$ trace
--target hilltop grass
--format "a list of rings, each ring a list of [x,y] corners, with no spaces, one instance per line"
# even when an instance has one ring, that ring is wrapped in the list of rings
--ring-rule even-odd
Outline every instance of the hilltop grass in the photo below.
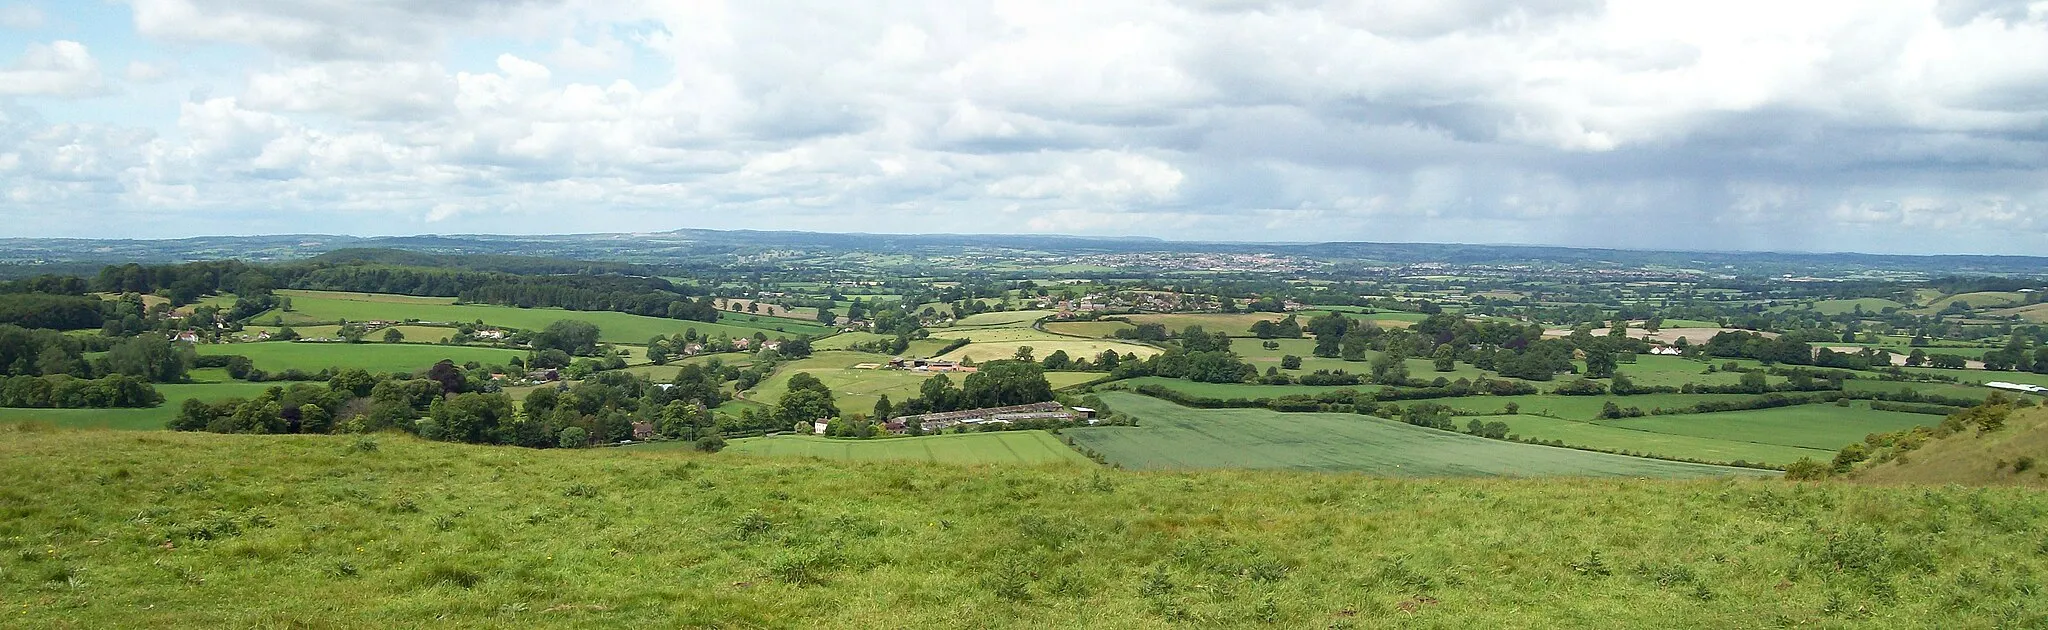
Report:
[[[278,319],[284,324],[329,323],[344,319],[351,321],[385,320],[390,321],[418,320],[423,322],[456,323],[482,321],[486,324],[528,330],[540,330],[557,320],[576,320],[589,322],[600,327],[602,340],[617,343],[643,343],[654,336],[680,334],[691,327],[706,335],[724,334],[730,337],[750,337],[757,332],[792,337],[816,329],[816,325],[764,316],[761,323],[746,326],[652,317],[607,311],[574,311],[551,308],[524,308],[490,305],[458,305],[450,298],[418,298],[396,295],[296,290],[280,290],[277,294],[291,298],[293,310],[289,311],[266,311],[250,318],[252,324],[267,325]]]
[[[2048,524],[2048,495],[2016,489],[1794,485],[1774,480],[1390,480],[1357,475],[1256,472],[1129,473],[1086,468],[835,462],[630,451],[539,451],[426,443],[403,437],[251,436],[44,431],[0,433],[0,511],[0,611],[9,627],[941,627],[1096,628],[1243,627],[2035,627],[2048,622],[2048,601],[2037,595],[2048,563],[2040,533]]]
[[[512,358],[526,356],[524,351],[484,347],[419,344],[369,344],[282,342],[270,342],[227,344],[199,344],[195,348],[200,355],[247,355],[257,368],[272,372],[295,369],[311,372],[327,368],[358,368],[380,373],[421,371],[444,359],[451,359],[458,365],[473,361],[483,364],[503,364]]]
[[[1393,476],[1632,476],[1665,478],[1759,474],[1750,470],[1647,459],[1486,439],[1355,414],[1313,413],[1283,413],[1260,409],[1197,410],[1140,395],[1106,391],[1100,396],[1113,411],[1138,417],[1139,427],[1087,427],[1063,430],[1062,435],[1120,467],[1143,470],[1202,468],[1267,468],[1319,471],[1354,471]]]
[[[1967,430],[1929,441],[1923,446],[1885,462],[1857,469],[1848,475],[1849,480],[1885,484],[1926,483],[2021,486],[2039,489],[2048,488],[2048,451],[2048,410],[2038,408],[2022,409],[2010,416],[2002,429],[1990,432]]]
[[[775,457],[810,457],[837,460],[902,460],[965,464],[1033,464],[1064,463],[1094,466],[1093,462],[1044,431],[1004,431],[1000,432],[937,435],[933,436],[861,440],[833,439],[807,435],[784,435],[734,440],[722,454]]]

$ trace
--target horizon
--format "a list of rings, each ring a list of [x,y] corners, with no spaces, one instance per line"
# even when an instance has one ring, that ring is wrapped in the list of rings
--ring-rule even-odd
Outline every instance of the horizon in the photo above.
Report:
[[[1903,253],[1844,250],[1825,251],[1706,249],[1556,245],[1538,243],[1427,241],[1243,241],[1175,238],[1140,235],[1101,235],[1046,233],[896,232],[838,232],[805,230],[740,228],[732,229],[686,228],[648,232],[425,233],[372,235],[331,233],[264,233],[122,238],[60,237],[0,237],[0,242],[17,240],[42,241],[76,240],[89,242],[102,241],[163,242],[220,239],[300,237],[319,238],[344,238],[365,240],[431,238],[458,239],[471,238],[642,236],[654,236],[689,231],[702,231],[722,233],[766,233],[823,236],[856,236],[937,238],[950,237],[967,238],[1008,237],[1163,243],[1168,244],[1299,247],[1355,245],[1496,247],[1651,253],[1720,255],[1855,256],[1918,258],[1966,257],[1993,258],[2048,259],[2048,255],[1956,252]],[[373,242],[369,248],[407,249]]]
[[[1625,0],[1337,4],[1155,2],[1098,4],[939,3],[868,7],[580,0],[463,3],[134,0],[112,3],[0,0],[0,213],[11,237],[161,239],[297,233],[345,235],[641,233],[675,228],[889,234],[1006,234],[1254,243],[1347,242],[1501,244],[1627,251],[2023,255],[2048,245],[2048,101],[2048,4],[2019,2],[1896,1],[1692,6]]]

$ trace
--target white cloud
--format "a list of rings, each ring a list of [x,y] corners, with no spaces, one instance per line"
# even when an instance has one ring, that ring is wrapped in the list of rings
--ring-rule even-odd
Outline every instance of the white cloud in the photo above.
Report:
[[[0,28],[6,28],[20,30],[33,30],[43,27],[46,22],[46,15],[35,6],[23,3],[13,3],[0,6]]]
[[[149,83],[159,81],[176,76],[181,73],[180,65],[173,61],[151,62],[138,60],[129,62],[125,71],[125,77],[130,81],[141,83]]]
[[[104,94],[107,89],[98,64],[85,45],[74,41],[60,40],[48,44],[30,43],[20,59],[0,69],[0,95],[77,97]]]
[[[306,229],[581,230],[706,226],[923,231],[1063,230],[1211,238],[1480,240],[1698,247],[2026,248],[2048,242],[2048,137],[2048,3],[1893,0],[1690,4],[1643,0],[1480,0],[1329,3],[1296,0],[985,1],[794,5],[703,0],[132,0],[136,31],[152,42],[253,46],[253,60],[224,68],[170,45],[126,66],[129,82],[187,80],[195,94],[152,133],[44,133],[60,126],[12,116],[0,143],[8,197],[82,208],[130,205],[177,218],[259,207],[314,223]],[[82,43],[31,47],[0,91],[20,95],[103,94],[107,84]],[[0,201],[0,218],[28,213],[23,202]],[[326,219],[340,212],[385,216],[391,221]],[[137,98],[133,108],[172,107]]]

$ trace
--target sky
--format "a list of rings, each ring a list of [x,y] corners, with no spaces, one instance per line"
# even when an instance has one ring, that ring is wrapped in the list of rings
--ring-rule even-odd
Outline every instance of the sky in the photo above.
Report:
[[[1151,236],[1185,240],[1517,243],[1658,249],[2040,254],[2048,250],[2048,0],[1501,1],[1105,0],[803,2],[662,0],[0,0],[0,236],[160,238],[202,235],[649,232],[693,228],[903,233],[1023,233]]]

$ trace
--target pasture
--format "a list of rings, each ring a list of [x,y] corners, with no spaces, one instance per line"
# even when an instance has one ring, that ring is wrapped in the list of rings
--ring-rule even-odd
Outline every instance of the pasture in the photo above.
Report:
[[[274,310],[251,317],[251,324],[267,325],[278,319],[289,325],[377,320],[452,323],[481,321],[489,325],[539,331],[557,320],[576,320],[589,322],[600,327],[602,340],[617,343],[643,343],[657,335],[675,335],[694,328],[701,334],[748,338],[758,332],[771,336],[797,336],[798,332],[780,332],[770,328],[652,317],[607,311],[573,311],[551,308],[523,308],[489,305],[458,305],[450,298],[425,298],[379,294],[284,290],[277,293],[291,298],[293,310],[282,312]],[[789,327],[765,316],[761,325]]]
[[[36,422],[71,428],[95,428],[129,430],[160,430],[177,415],[182,404],[190,398],[209,402],[232,398],[245,398],[257,395],[274,386],[289,386],[291,383],[254,383],[228,381],[215,383],[155,384],[155,389],[167,399],[161,406],[147,408],[99,409],[56,409],[0,408],[0,423]]]
[[[1782,446],[1835,451],[1872,433],[1890,432],[1918,426],[1934,426],[1942,420],[1943,416],[1874,410],[1864,401],[1855,401],[1847,408],[1830,404],[1812,404],[1768,409],[1600,420],[1594,422],[1607,426],[1663,434],[1743,441]]]
[[[1159,324],[1171,331],[1177,332],[1191,326],[1200,326],[1208,333],[1224,332],[1234,337],[1251,337],[1250,328],[1259,321],[1278,321],[1287,316],[1282,313],[1174,313],[1170,314],[1140,314],[1123,316],[1134,324]],[[1298,321],[1305,324],[1307,318],[1297,317]]]
[[[1064,351],[1070,358],[1095,358],[1103,352],[1112,350],[1121,355],[1133,355],[1143,359],[1162,352],[1157,347],[1109,341],[1095,341],[1066,338],[1022,341],[971,343],[946,353],[937,358],[952,360],[971,359],[978,362],[1012,358],[1019,347],[1032,347],[1034,358],[1041,360],[1055,352]]]
[[[2025,304],[2026,294],[2014,292],[1987,291],[1952,295],[1933,300],[1925,306],[1928,311],[1938,312],[1957,302],[1967,303],[1970,308],[1981,309],[2010,307]]]
[[[1077,321],[1063,322],[1053,321],[1043,324],[1046,330],[1063,335],[1091,338],[1112,338],[1120,331],[1134,329],[1133,325],[1119,321]]]
[[[843,413],[868,413],[881,396],[886,395],[898,404],[918,395],[921,384],[940,373],[902,370],[852,368],[855,364],[887,362],[888,356],[844,351],[817,352],[809,358],[782,364],[773,375],[745,393],[747,399],[766,404],[775,404],[788,390],[788,381],[797,373],[807,373],[821,381],[833,392],[835,403]],[[1044,375],[1055,389],[1101,378],[1105,374],[1074,372],[1048,372]],[[953,373],[947,375],[956,387],[962,384],[969,374]]]
[[[1165,401],[1123,392],[1105,392],[1102,399],[1114,411],[1138,417],[1138,427],[1087,427],[1063,430],[1062,435],[1125,469],[1150,470],[1218,468],[1250,468],[1319,471],[1354,471],[1397,477],[1482,476],[1536,477],[1543,476],[1699,477],[1761,474],[1755,471],[1631,457],[1486,439],[1354,414],[1282,413],[1257,409],[1200,410],[1181,407]]]
[[[273,372],[295,369],[311,372],[327,368],[358,368],[378,373],[404,372],[409,373],[423,370],[443,359],[453,360],[458,365],[473,361],[486,365],[507,363],[509,359],[526,356],[526,351],[484,347],[420,344],[273,342],[228,344],[199,344],[194,348],[200,355],[241,355],[249,357],[257,368]]]
[[[971,315],[954,322],[952,328],[993,327],[1027,327],[1031,323],[1043,318],[1056,314],[1054,311],[1038,310],[1027,310],[1025,311],[1008,311],[988,312]],[[950,334],[946,336],[960,336]]]
[[[1094,466],[1093,462],[1045,431],[1004,431],[998,432],[937,435],[932,436],[862,440],[834,439],[808,435],[781,435],[733,440],[719,456],[738,455],[764,457],[802,457],[835,460],[894,460],[965,464],[1064,464]]]
[[[1567,445],[1612,451],[1719,462],[1750,462],[1783,466],[1807,457],[1823,461],[1833,457],[1835,450],[1786,446],[1742,440],[1701,437],[1654,432],[1591,422],[1531,415],[1488,416],[1481,420],[1506,422],[1512,433],[1527,438],[1560,441]],[[1466,419],[1459,418],[1461,429]]]

